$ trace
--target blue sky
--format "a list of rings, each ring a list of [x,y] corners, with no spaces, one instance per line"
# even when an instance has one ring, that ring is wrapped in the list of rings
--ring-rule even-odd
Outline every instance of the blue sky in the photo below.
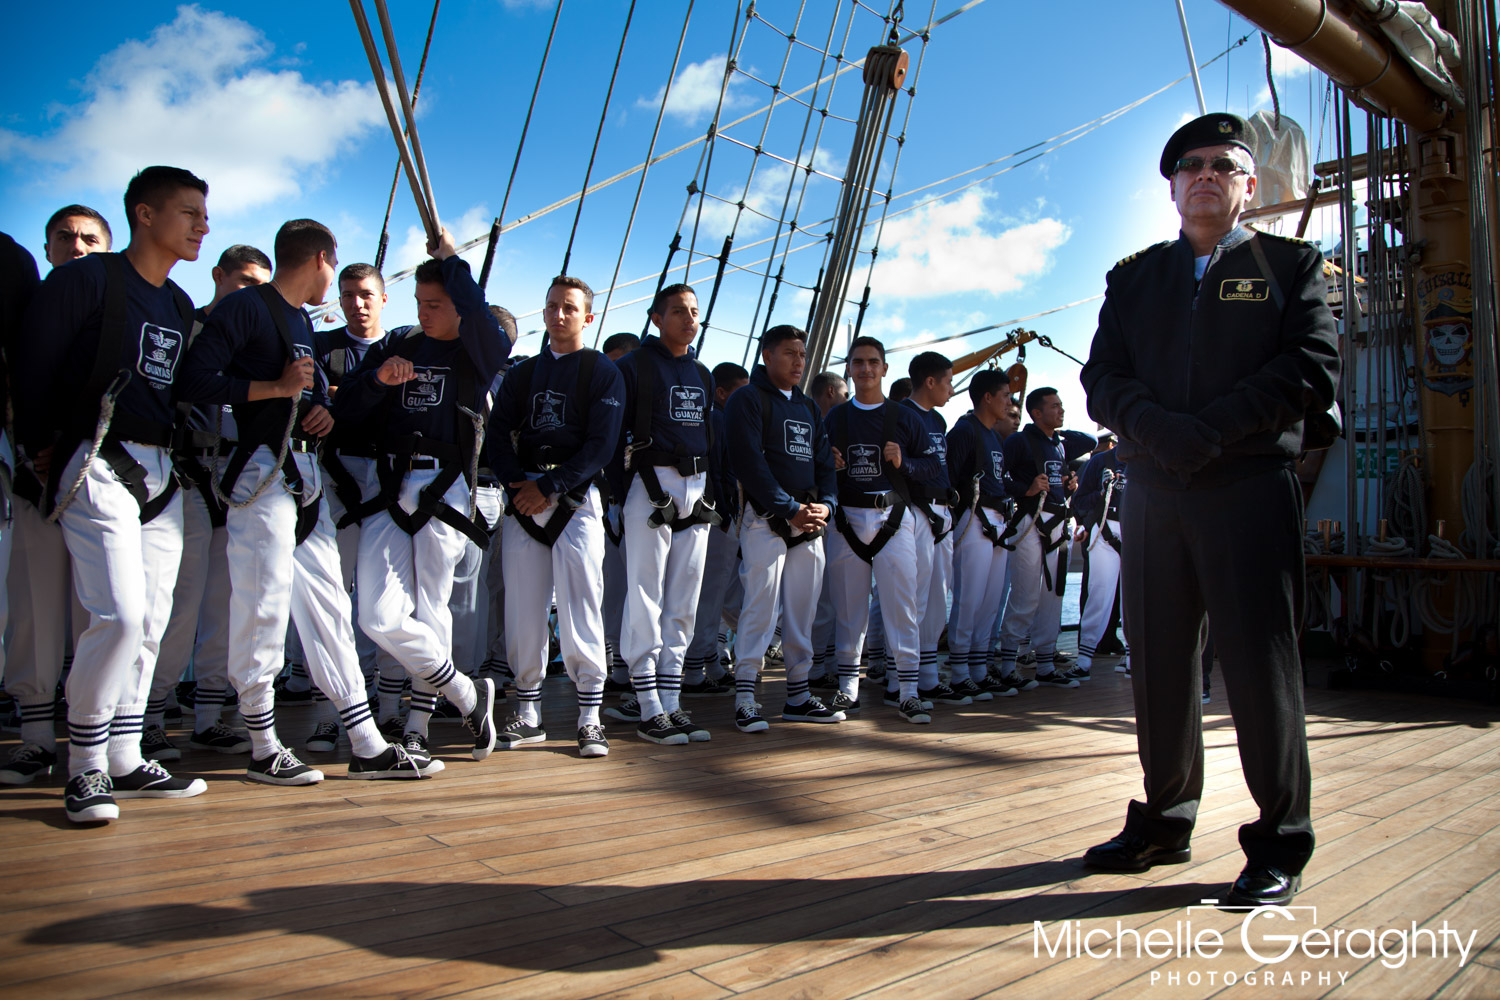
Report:
[[[9,77],[0,122],[0,226],[41,257],[42,226],[55,207],[77,200],[102,210],[123,241],[122,187],[136,168],[158,161],[188,167],[210,181],[211,232],[201,260],[173,273],[197,301],[211,295],[210,268],[224,246],[243,241],[265,248],[284,219],[310,215],[335,229],[343,261],[372,260],[397,156],[348,7],[340,2],[254,4],[87,3],[16,10],[0,47]],[[1175,216],[1155,164],[1165,136],[1198,111],[1190,83],[1184,82],[1030,163],[886,221],[865,330],[893,347],[943,337],[1097,296],[1115,260],[1176,233]],[[1046,4],[987,0],[931,31],[894,183],[895,194],[935,185],[891,204],[894,213],[1024,160],[1022,156],[944,183],[933,183],[1070,131],[1166,86],[1188,69],[1174,2]],[[461,241],[484,234],[500,208],[553,11],[551,2],[448,0],[442,6],[418,106],[420,130],[442,219]],[[649,169],[620,269],[620,282],[601,330],[640,330],[648,295],[681,219],[685,244],[697,217],[699,250],[716,256],[743,197],[736,247],[772,237],[792,168],[808,111],[792,101],[726,130],[713,151],[704,210],[686,193],[704,152],[702,143]],[[809,1],[793,47],[784,39],[797,20],[797,0],[759,0],[759,20],[738,31],[731,0],[696,0],[655,148],[658,154],[703,136],[719,96],[724,56],[736,45],[739,66],[726,93],[725,123],[763,108],[779,75],[789,92],[815,82],[829,30],[851,60],[883,40],[882,22],[864,5]],[[625,0],[566,0],[505,217],[509,222],[580,191],[629,5]],[[689,0],[637,3],[591,177],[596,182],[644,161]],[[577,206],[569,205],[503,236],[488,293],[534,331],[548,278],[560,268]],[[597,288],[599,313],[619,257],[638,175],[586,198],[569,269]],[[762,288],[768,244],[737,251],[716,303],[705,361],[741,360]],[[1246,114],[1271,104],[1257,35],[1203,72],[1207,105]],[[1283,110],[1306,128],[1314,160],[1333,157],[1332,135],[1322,123],[1324,78],[1277,49],[1276,79]],[[838,77],[812,167],[840,177],[851,145],[861,86],[857,69]],[[1091,431],[1074,363],[1033,345],[1026,355],[1032,385],[1060,386],[1072,426]],[[1197,59],[1204,62],[1252,29],[1211,0],[1187,0]],[[1092,302],[1024,323],[1078,357],[1086,356],[1098,311]],[[391,222],[388,273],[423,256],[416,210],[403,178]],[[425,0],[391,3],[406,78],[414,79],[431,8]],[[813,174],[797,221],[817,233],[826,232],[839,185]],[[785,261],[788,282],[815,285],[822,250],[814,237],[798,234]],[[962,6],[961,0],[905,3],[908,30]],[[773,319],[805,324],[809,293],[786,286]],[[413,319],[410,283],[392,284],[388,323]],[[952,357],[994,343],[1008,328],[938,347]],[[706,303],[714,268],[699,264],[688,276]],[[856,299],[864,288],[870,258],[862,256],[850,288]],[[896,145],[886,147],[878,190],[888,187]],[[903,373],[911,350],[891,354],[892,379]],[[906,42],[914,73],[923,44]],[[898,130],[909,103],[903,94],[895,108]]]

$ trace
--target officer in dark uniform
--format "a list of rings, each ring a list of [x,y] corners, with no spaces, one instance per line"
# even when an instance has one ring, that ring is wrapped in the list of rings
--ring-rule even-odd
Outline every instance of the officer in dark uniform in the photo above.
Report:
[[[1245,121],[1221,112],[1194,120],[1172,134],[1159,164],[1183,222],[1181,236],[1129,257],[1111,271],[1090,358],[1081,375],[1091,415],[1119,435],[1119,460],[1129,465],[1132,480],[1122,509],[1124,618],[1130,648],[1145,801],[1131,801],[1123,833],[1084,855],[1090,866],[1123,872],[1186,861],[1203,783],[1199,653],[1212,618],[1246,780],[1261,817],[1239,829],[1248,864],[1220,902],[1233,907],[1287,903],[1315,846],[1310,817],[1310,778],[1297,633],[1303,583],[1301,492],[1291,467],[1300,449],[1304,415],[1326,409],[1334,400],[1340,357],[1318,249],[1301,241],[1250,232],[1237,223],[1256,186]]]

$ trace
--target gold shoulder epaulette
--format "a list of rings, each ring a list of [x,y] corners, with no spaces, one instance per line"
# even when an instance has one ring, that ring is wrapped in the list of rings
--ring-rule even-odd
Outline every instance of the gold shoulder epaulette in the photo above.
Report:
[[[1168,245],[1172,241],[1162,241],[1123,258],[1114,265],[1114,270],[1133,262],[1152,252]]]

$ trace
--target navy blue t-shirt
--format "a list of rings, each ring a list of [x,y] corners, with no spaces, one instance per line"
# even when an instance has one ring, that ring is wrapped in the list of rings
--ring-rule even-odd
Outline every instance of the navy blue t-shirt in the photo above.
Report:
[[[751,372],[750,384],[737,390],[726,403],[727,447],[732,472],[757,511],[785,518],[795,516],[800,505],[795,496],[812,494],[816,502],[834,506],[837,500],[837,482],[826,430],[813,402],[795,386],[787,396],[773,384],[763,365],[757,364]]]
[[[249,402],[248,395],[251,381],[274,381],[280,377],[289,359],[271,312],[257,287],[247,287],[227,295],[214,309],[202,331],[194,339],[184,359],[175,389],[175,399],[192,403],[231,404],[238,428],[248,429],[263,411],[273,406],[285,415],[280,398]],[[310,318],[302,308],[289,305],[277,292],[273,303],[281,312],[291,338],[295,358],[316,357]],[[313,388],[301,393],[301,406],[329,405],[326,376],[315,367]]]
[[[17,434],[30,451],[50,445],[53,434],[82,413],[97,414],[98,400],[81,398],[98,350],[105,305],[105,265],[101,254],[82,257],[53,269],[33,294],[11,362]],[[181,366],[191,327],[186,328],[170,283],[157,288],[141,276],[122,252],[117,255],[125,277],[125,330],[118,367],[130,375],[115,404],[116,412],[159,425],[173,424],[172,388]]]
[[[930,479],[920,480],[921,484],[929,489],[940,491],[950,490],[950,481],[947,464],[947,426],[943,416],[935,409],[924,409],[909,397],[902,401],[902,405],[912,410],[921,421],[928,437],[930,453],[938,460],[938,473]],[[909,478],[916,482],[916,478],[909,473]]]
[[[1063,430],[1048,439],[1034,423],[1027,425],[1019,432],[1008,437],[1003,444],[1007,470],[1013,480],[1029,489],[1031,481],[1044,472],[1048,478],[1047,496],[1060,504],[1067,498],[1064,484],[1068,476],[1068,465],[1071,460],[1092,450],[1097,443],[1094,437],[1078,431]],[[1041,456],[1042,468],[1038,468],[1033,446]]]
[[[679,357],[673,356],[656,335],[648,335],[636,349],[624,355],[616,363],[623,381],[626,403],[622,444],[629,443],[636,420],[638,373],[644,364],[653,367],[653,397],[651,401],[650,449],[671,452],[683,457],[708,455],[708,445],[705,418],[713,404],[712,377],[705,379],[692,352]]]
[[[544,496],[574,491],[596,477],[615,451],[624,413],[624,391],[617,365],[601,354],[596,357],[586,400],[577,398],[579,370],[584,350],[557,356],[545,349],[532,364],[513,366],[501,382],[486,438],[490,464],[504,486],[528,479],[520,455],[545,448],[562,458],[556,469],[544,472],[536,482]],[[520,450],[512,443],[512,431],[518,434]]]
[[[892,489],[884,457],[884,412],[887,402],[868,410],[852,400],[833,408],[825,419],[831,446],[841,449],[845,466],[838,474],[841,500],[852,494],[884,493]],[[901,468],[910,482],[928,483],[934,479],[942,462],[935,454],[925,425],[911,408],[894,403],[895,417],[893,438],[900,447],[902,455]]]
[[[958,420],[947,436],[947,463],[951,479],[968,503],[975,473],[980,473],[979,489],[981,496],[999,499],[1014,494],[1011,481],[1007,477],[1002,442],[999,433],[992,427],[987,429],[973,414],[967,414]]]

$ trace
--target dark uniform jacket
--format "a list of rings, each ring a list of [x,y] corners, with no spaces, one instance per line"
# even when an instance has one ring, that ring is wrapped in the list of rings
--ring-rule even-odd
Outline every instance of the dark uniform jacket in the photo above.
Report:
[[[1194,252],[1185,237],[1159,244],[1119,262],[1107,275],[1107,290],[1089,360],[1081,374],[1090,416],[1119,435],[1119,461],[1129,465],[1133,478],[1156,485],[1183,488],[1183,481],[1160,467],[1141,443],[1141,427],[1159,410],[1196,415],[1221,435],[1222,454],[1192,476],[1188,485],[1221,484],[1292,462],[1300,450],[1303,415],[1310,410],[1324,411],[1333,403],[1340,364],[1334,318],[1326,304],[1321,252],[1303,241],[1251,232],[1238,226],[1219,241],[1200,283],[1194,280]],[[1270,273],[1264,275],[1251,246],[1252,238],[1261,245]],[[1286,304],[1278,309],[1274,280]]]

